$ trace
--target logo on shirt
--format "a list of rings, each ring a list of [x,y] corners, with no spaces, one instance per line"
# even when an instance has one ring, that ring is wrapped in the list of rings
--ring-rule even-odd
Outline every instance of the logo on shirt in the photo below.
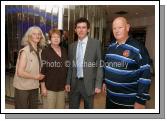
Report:
[[[124,58],[125,57],[129,57],[130,53],[130,51],[128,50],[124,50],[123,53]]]

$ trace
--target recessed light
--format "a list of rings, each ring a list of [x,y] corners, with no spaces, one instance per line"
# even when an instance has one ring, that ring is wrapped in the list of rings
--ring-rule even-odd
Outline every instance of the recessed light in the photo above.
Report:
[[[115,12],[115,14],[123,15],[129,13],[125,11],[118,11],[120,12]]]

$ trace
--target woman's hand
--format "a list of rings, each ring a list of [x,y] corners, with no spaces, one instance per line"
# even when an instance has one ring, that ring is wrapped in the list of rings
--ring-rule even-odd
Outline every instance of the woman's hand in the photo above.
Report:
[[[40,80],[39,81],[43,79],[44,79],[45,75],[44,75],[40,73],[37,75],[36,75],[34,79],[36,80]]]
[[[47,96],[47,88],[45,87],[41,87],[41,95],[43,96]]]

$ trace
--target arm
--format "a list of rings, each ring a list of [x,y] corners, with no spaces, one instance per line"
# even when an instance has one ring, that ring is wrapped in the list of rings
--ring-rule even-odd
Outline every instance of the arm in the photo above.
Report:
[[[146,101],[150,99],[149,90],[151,82],[150,68],[149,61],[150,58],[146,48],[145,47],[141,47],[140,52],[141,50],[140,54],[141,53],[140,59],[139,64],[140,62],[140,77],[138,81],[138,91],[136,97],[136,103],[134,104],[134,108],[145,108]]]
[[[97,66],[97,73],[96,78],[95,89],[95,93],[97,89],[101,89],[102,85],[103,75],[103,69],[100,64],[101,60],[102,60],[101,47],[101,43],[98,39],[97,42],[97,58],[96,62]],[[98,94],[98,91],[97,92]]]
[[[41,54],[42,64],[41,73],[44,75],[46,75],[45,77],[47,76],[46,72],[47,72],[46,63],[45,62],[47,59],[46,60],[47,56],[46,58],[47,53],[46,55],[44,49]],[[40,81],[41,87],[41,93],[43,96],[47,96],[47,89],[45,85],[46,79],[47,78],[44,78]]]
[[[109,52],[110,46],[109,48],[110,44],[109,43],[109,46],[108,46],[106,51],[103,55],[103,59],[105,63],[107,62],[106,58],[106,54],[110,53]],[[106,93],[107,88],[106,83],[103,77],[103,82],[101,83],[103,83],[102,87],[102,91]],[[103,72],[105,73],[105,65],[103,68]]]
[[[41,68],[41,74],[48,76],[47,75],[47,68],[46,64],[47,60],[47,52],[44,50],[46,49],[44,49],[41,54],[42,65],[41,63],[42,67]],[[45,82],[46,78],[47,77],[43,78],[40,82]]]
[[[36,75],[33,75],[25,71],[26,66],[27,62],[27,59],[25,51],[21,51],[19,57],[19,62],[17,71],[17,75],[20,77],[28,79],[40,80],[44,78],[44,76],[40,74]]]
[[[41,93],[43,96],[47,96],[47,89],[45,85],[45,82],[41,82],[40,85],[41,83]]]
[[[69,48],[68,53],[69,67],[68,68],[67,79],[65,87],[65,90],[68,92],[70,92],[70,87],[72,75],[72,70],[73,62],[72,58],[73,54],[72,56],[73,49],[72,51],[72,44]]]

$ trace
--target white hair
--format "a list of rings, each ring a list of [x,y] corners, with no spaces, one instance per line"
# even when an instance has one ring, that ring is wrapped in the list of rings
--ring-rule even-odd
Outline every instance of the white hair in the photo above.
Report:
[[[38,45],[42,48],[46,45],[45,36],[44,36],[42,31],[40,27],[36,26],[33,26],[29,28],[26,32],[23,38],[22,37],[22,41],[21,45],[25,46],[29,44],[29,41],[32,41],[28,39],[30,39],[29,35],[30,36],[31,36],[34,29],[39,30],[41,34],[41,38],[39,44]]]

